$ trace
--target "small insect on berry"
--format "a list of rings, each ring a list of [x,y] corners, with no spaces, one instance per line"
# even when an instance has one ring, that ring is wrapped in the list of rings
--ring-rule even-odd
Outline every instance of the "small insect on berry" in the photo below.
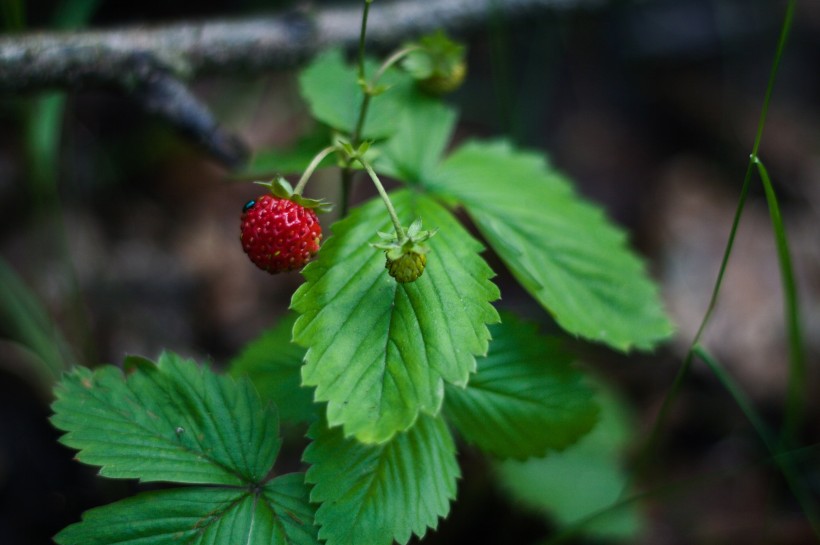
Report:
[[[272,274],[301,269],[318,252],[322,236],[322,230],[314,210],[303,206],[291,200],[270,195],[263,195],[255,199],[247,202],[243,207],[240,238],[244,251],[255,265]]]

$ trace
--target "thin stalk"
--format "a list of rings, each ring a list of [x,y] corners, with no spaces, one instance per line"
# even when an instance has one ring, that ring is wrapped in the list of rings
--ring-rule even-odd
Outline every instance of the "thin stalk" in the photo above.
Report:
[[[393,223],[399,241],[406,239],[406,235],[391,201],[378,176],[369,163],[362,158],[358,156],[354,159],[359,161],[366,170],[377,189],[387,209]]]
[[[336,146],[329,146],[320,151],[312,160],[300,178],[294,190],[294,195],[300,195],[311,176],[321,162],[330,154],[336,151]]]
[[[800,324],[796,285],[787,237],[777,198],[766,168],[757,156],[752,156],[751,161],[757,167],[766,196],[776,243],[784,296],[784,311],[789,343],[789,373],[785,419],[782,435],[782,439],[787,442],[791,441],[797,433],[802,422],[806,395],[806,367],[802,333]]]

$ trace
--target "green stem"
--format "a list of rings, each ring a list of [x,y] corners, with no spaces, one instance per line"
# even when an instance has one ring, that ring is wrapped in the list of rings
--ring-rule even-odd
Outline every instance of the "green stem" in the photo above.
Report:
[[[336,146],[329,146],[320,151],[312,160],[300,178],[294,190],[294,195],[301,195],[302,192],[309,179],[318,166],[329,154],[334,152],[337,150]]]
[[[370,5],[374,0],[365,0],[362,18],[358,52],[358,79],[364,84],[366,75],[365,72],[365,53],[366,33],[367,23]],[[342,219],[347,216],[349,205],[349,198],[351,193],[353,180],[353,172],[350,165],[350,158],[342,169],[341,174],[341,209],[340,214]],[[351,143],[354,148],[358,147],[370,102],[371,96],[367,89],[364,89],[364,96],[359,111],[357,122],[351,137]]]
[[[412,52],[423,49],[420,45],[412,45],[399,50],[395,52],[383,62],[375,74],[370,84],[371,86],[375,86],[378,81],[384,74],[387,70]]]
[[[371,100],[373,96],[373,89],[379,80],[388,69],[411,52],[421,49],[421,46],[413,45],[397,51],[384,61],[374,75],[372,81],[366,83],[365,79],[363,49],[360,49],[359,70],[359,77],[364,95],[362,100],[356,125],[351,136],[352,145],[356,147],[360,142],[362,132]],[[365,14],[363,24],[366,24],[366,14]],[[363,47],[363,40],[359,45]]]
[[[360,108],[357,123],[351,136],[351,144],[355,149],[359,145],[367,113],[372,96],[369,92],[365,91],[363,99]]]
[[[368,162],[366,162],[361,156],[356,156],[353,160],[358,160],[366,170],[377,189],[388,211],[392,221],[399,241],[405,240],[406,236],[405,232],[401,224],[394,207],[389,197],[380,180],[375,172]]]
[[[360,34],[358,54],[358,74],[361,81],[365,81],[365,68],[364,64],[365,56],[365,47],[366,29],[370,5],[374,0],[365,0]]]

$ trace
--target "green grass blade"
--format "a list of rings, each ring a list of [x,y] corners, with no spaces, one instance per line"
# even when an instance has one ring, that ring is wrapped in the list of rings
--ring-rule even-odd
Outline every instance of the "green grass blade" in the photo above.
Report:
[[[715,284],[705,313],[684,360],[677,373],[664,400],[644,446],[640,449],[636,464],[636,473],[640,472],[653,457],[661,430],[692,363],[695,348],[700,342],[702,335],[711,319],[723,281],[730,256],[732,252],[738,228],[745,206],[755,166],[754,159],[757,155],[761,143],[767,115],[779,66],[792,25],[796,0],[790,0],[787,5],[775,55],[770,72],[752,152],[745,174],[731,228]],[[790,385],[798,379],[790,376]],[[794,403],[799,407],[799,402],[789,402]]]
[[[701,345],[696,345],[692,350],[694,354],[704,362],[723,385],[752,425],[771,454],[774,462],[783,475],[793,495],[798,502],[807,518],[816,537],[820,540],[820,512],[816,503],[805,486],[806,479],[802,478],[794,463],[792,455],[782,447],[782,442],[777,441],[774,434],[756,411],[752,402],[743,390],[717,360]]]
[[[43,306],[15,272],[4,260],[0,257],[0,330],[3,336],[22,345],[37,357],[36,373],[48,384],[59,379],[61,372],[74,364],[74,360],[68,349],[65,341],[55,327]]]
[[[799,312],[795,277],[787,238],[777,198],[767,170],[756,154],[751,160],[756,166],[764,188],[775,238],[777,250],[784,295],[784,306],[789,348],[789,373],[785,419],[782,437],[787,440],[793,439],[803,420],[806,397],[806,370],[804,344]]]
[[[762,138],[769,105],[772,97],[776,76],[792,25],[796,4],[796,0],[789,0],[782,25],[777,48],[770,72],[763,104],[758,124],[757,132],[751,156],[757,157]]]
[[[29,189],[32,198],[38,207],[46,210],[56,206],[59,198],[57,188],[59,154],[63,117],[66,95],[61,92],[46,92],[35,96],[30,103],[25,126],[27,155],[29,172]]]

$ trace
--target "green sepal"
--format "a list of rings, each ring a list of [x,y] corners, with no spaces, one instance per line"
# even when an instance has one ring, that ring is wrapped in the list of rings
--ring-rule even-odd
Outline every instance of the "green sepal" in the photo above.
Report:
[[[289,200],[307,209],[312,209],[319,213],[325,213],[332,210],[333,204],[323,199],[314,199],[306,198],[299,194],[295,194],[292,186],[283,176],[277,176],[269,182],[257,181],[253,183],[269,188],[272,194],[276,197]]]
[[[422,222],[419,217],[410,226],[407,230],[404,237],[400,239],[395,235],[377,231],[377,235],[386,242],[371,243],[371,246],[380,249],[385,250],[387,258],[391,261],[396,261],[408,253],[424,254],[428,252],[429,248],[423,243],[435,235],[439,229],[427,230],[421,231]]]

